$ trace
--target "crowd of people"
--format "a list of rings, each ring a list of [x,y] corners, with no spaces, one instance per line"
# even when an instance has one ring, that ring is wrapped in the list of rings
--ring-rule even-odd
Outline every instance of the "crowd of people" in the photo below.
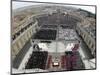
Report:
[[[74,30],[72,29],[59,29],[59,39],[68,40],[73,40],[77,39],[77,36]]]

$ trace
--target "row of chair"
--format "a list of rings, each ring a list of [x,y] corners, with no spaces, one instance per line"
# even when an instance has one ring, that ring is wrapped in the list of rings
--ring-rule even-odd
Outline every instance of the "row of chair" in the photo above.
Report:
[[[34,39],[38,39],[51,40],[55,40],[56,39],[56,35],[57,31],[55,30],[48,30],[50,29],[46,30],[42,29],[41,30],[37,32],[34,36]]]
[[[65,55],[66,64],[65,62],[66,66],[66,69],[69,70],[84,69],[84,66],[82,61],[81,60],[80,56],[78,52],[74,52],[70,51],[69,52],[65,52],[66,56]],[[80,63],[80,64],[79,65],[79,63]]]
[[[66,15],[66,16],[63,14],[51,14],[53,15],[48,16],[50,15],[47,16],[43,16],[38,18],[37,20],[38,20],[40,24],[46,22],[50,23],[54,23],[67,24],[68,22],[69,26],[71,24],[76,25],[74,24],[78,21],[76,19],[69,15]]]
[[[51,67],[50,66],[52,62],[52,56],[50,54],[48,57],[47,68],[46,66],[47,69]]]
[[[29,63],[27,63],[25,68],[27,69],[31,69],[36,68],[45,69],[46,65],[47,58],[48,54],[48,52],[44,51],[33,51],[33,52],[28,62]]]

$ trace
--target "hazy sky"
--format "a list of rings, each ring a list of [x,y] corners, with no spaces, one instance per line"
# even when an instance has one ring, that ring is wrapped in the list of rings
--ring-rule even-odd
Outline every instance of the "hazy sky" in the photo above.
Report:
[[[17,2],[13,1],[12,4],[12,9],[20,8],[26,6],[35,5],[42,4],[44,3],[38,3],[26,2]],[[73,5],[65,5],[67,6],[71,6],[79,8],[90,11],[90,12],[95,13],[95,7],[93,6],[85,6]]]
[[[12,4],[13,9],[20,8],[25,6],[36,5],[40,4],[42,3],[38,3],[26,2],[17,2],[13,1]]]

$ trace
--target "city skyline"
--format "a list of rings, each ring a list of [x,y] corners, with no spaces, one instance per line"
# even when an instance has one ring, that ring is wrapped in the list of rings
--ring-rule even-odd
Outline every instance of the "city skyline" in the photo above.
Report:
[[[45,5],[47,3],[39,3],[27,2],[21,2],[13,1],[12,4],[12,9],[14,9],[21,8],[26,6],[37,5],[44,4]],[[86,6],[74,5],[67,5],[67,2],[66,5],[62,5],[60,4],[58,5],[65,6],[69,6],[77,8],[80,8],[91,12],[95,14],[95,6]],[[54,5],[55,5],[55,4],[54,3]]]

